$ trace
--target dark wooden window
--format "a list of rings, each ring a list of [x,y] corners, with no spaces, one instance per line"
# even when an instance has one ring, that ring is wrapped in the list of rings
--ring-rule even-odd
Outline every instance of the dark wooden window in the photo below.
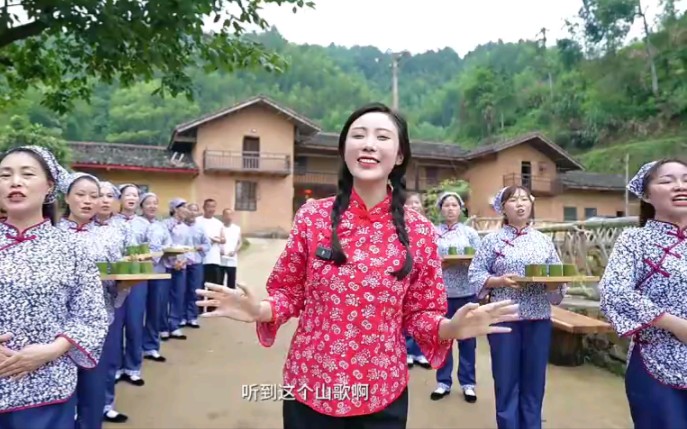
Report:
[[[235,211],[256,211],[257,207],[257,182],[245,181],[237,181],[235,189]]]
[[[426,166],[428,167],[425,167],[425,175],[427,183],[427,186],[433,186],[438,184],[439,182],[439,171],[437,167],[430,166]]]
[[[139,189],[141,194],[149,192],[149,186],[147,185],[140,184],[136,184],[136,185]]]
[[[597,217],[597,209],[595,208],[585,208],[584,214],[585,212],[585,219],[588,219],[593,217]]]
[[[564,215],[564,220],[567,221],[577,221],[577,208],[575,207],[563,207]]]
[[[307,169],[308,161],[307,163],[308,159],[306,156],[296,156],[294,161],[294,171],[297,172],[304,173]]]

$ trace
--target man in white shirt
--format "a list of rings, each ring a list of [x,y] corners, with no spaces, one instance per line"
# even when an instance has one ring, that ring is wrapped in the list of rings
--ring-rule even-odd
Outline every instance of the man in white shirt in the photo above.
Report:
[[[221,250],[222,282],[223,285],[226,279],[226,286],[232,288],[236,288],[236,275],[238,260],[238,251],[240,250],[242,243],[240,227],[233,222],[233,210],[228,208],[223,211],[222,217],[223,221],[223,234],[225,241]]]
[[[211,247],[209,252],[207,252],[203,259],[204,277],[204,282],[209,282],[221,285],[222,273],[220,265],[221,252],[221,248],[225,241],[223,224],[220,220],[214,217],[216,210],[217,202],[213,199],[206,199],[203,204],[203,215],[198,217],[196,221],[203,230],[211,242]],[[212,311],[212,308],[208,307],[207,311]]]

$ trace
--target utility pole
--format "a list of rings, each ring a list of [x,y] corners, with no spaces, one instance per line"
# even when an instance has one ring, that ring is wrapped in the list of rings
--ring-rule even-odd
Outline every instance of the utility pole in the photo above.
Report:
[[[399,106],[398,95],[398,58],[394,53],[392,56],[392,108],[397,111]]]
[[[627,152],[626,151],[624,163],[625,161],[625,183],[629,183],[630,178],[629,177],[629,152]],[[629,193],[627,187],[625,189],[624,199],[625,209],[625,216],[629,216]]]
[[[395,111],[399,109],[398,76],[399,63],[402,58],[410,56],[410,54],[408,51],[394,52],[388,49],[386,53],[391,55],[392,81],[392,107]]]

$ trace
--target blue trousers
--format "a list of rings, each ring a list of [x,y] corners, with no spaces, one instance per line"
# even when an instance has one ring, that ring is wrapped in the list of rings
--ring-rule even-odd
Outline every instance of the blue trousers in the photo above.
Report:
[[[169,299],[169,309],[168,316],[164,325],[162,330],[168,332],[172,332],[179,329],[184,314],[185,306],[186,280],[186,269],[178,270],[168,269],[168,271],[171,275]]]
[[[130,375],[140,375],[143,359],[143,339],[144,317],[146,308],[147,292],[147,282],[143,282],[133,287],[122,308],[125,308],[124,327],[124,348],[122,365],[122,369]]]
[[[421,350],[416,342],[410,335],[406,334],[405,335],[407,354],[410,356],[419,356],[423,355]]]
[[[202,264],[187,265],[186,280],[185,303],[185,315],[184,319],[187,321],[197,320],[199,312],[196,303],[198,299],[195,290],[203,288],[203,284],[204,272]]]
[[[76,406],[76,397],[74,394],[70,399],[63,403],[41,406],[38,407],[4,413],[0,413],[0,429],[74,429],[75,425],[74,419]]]
[[[159,335],[162,327],[163,317],[166,318],[167,313],[166,308],[169,301],[170,280],[150,280],[148,283],[148,290],[146,304],[146,308],[145,323],[143,337],[143,351],[160,351],[160,339]]]
[[[115,309],[115,316],[114,321],[110,327],[108,333],[103,351],[103,356],[105,356],[108,342],[112,341],[112,348],[106,352],[110,357],[107,361],[107,378],[105,400],[105,407],[110,407],[114,404],[115,392],[115,384],[116,374],[122,368],[124,323],[126,316],[126,303],[120,307]],[[108,380],[112,380],[111,384]]]
[[[89,370],[79,368],[76,394],[77,408],[77,420],[76,429],[98,429],[102,428],[104,410],[106,405],[111,405],[114,401],[115,375],[119,367],[121,356],[121,349],[122,335],[122,326],[117,327],[114,323],[109,328],[98,365],[94,368]]]
[[[635,345],[632,352],[625,377],[626,392],[635,429],[673,428],[678,429],[687,428],[687,390],[681,390],[665,385],[654,379],[644,366],[640,353],[639,347]]]
[[[488,336],[491,351],[492,371],[495,387],[497,429],[542,429],[542,408],[545,389],[546,373],[552,332],[551,321],[547,320],[525,320],[501,324],[512,328],[512,332],[507,334],[494,334]]]
[[[476,338],[472,338],[464,340],[458,341],[459,361],[457,371],[457,377],[462,389],[474,388],[476,383],[476,373],[475,369],[476,357]],[[437,370],[436,376],[437,382],[444,385],[450,389],[452,385],[453,357],[453,352],[450,351],[443,366]],[[476,295],[457,298],[448,298],[448,309],[446,317],[451,318],[460,308],[469,303],[476,302]]]

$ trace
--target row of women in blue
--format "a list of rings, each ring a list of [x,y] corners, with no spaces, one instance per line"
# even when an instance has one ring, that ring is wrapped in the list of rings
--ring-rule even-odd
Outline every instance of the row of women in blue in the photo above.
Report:
[[[174,338],[185,338],[180,329],[187,321],[190,326],[198,326],[194,296],[187,306],[187,298],[203,281],[196,275],[189,276],[195,282],[186,284],[186,272],[200,271],[201,257],[210,246],[181,199],[170,202],[170,219],[157,221],[158,197],[151,193],[140,195],[137,186],[127,184],[117,187],[87,174],[66,172],[49,152],[39,147],[23,147],[4,154],[0,167],[0,196],[8,218],[0,227],[6,231],[0,245],[0,266],[4,267],[2,281],[6,282],[0,296],[0,428],[101,428],[103,420],[122,423],[128,418],[114,410],[114,391],[117,378],[142,386],[141,367],[144,356],[155,361],[166,360],[160,354],[160,340],[170,328]],[[176,245],[194,247],[198,251],[173,258],[154,258],[155,272],[171,272],[174,281],[156,280],[123,289],[113,282],[101,282],[95,261],[120,261],[127,246],[149,242],[152,253]],[[63,194],[67,207],[61,220],[54,222],[54,204],[58,192]],[[114,213],[115,200],[121,200],[121,213]],[[50,336],[58,339],[46,346]],[[139,206],[143,216],[135,215]],[[79,366],[78,371],[67,357]]]

